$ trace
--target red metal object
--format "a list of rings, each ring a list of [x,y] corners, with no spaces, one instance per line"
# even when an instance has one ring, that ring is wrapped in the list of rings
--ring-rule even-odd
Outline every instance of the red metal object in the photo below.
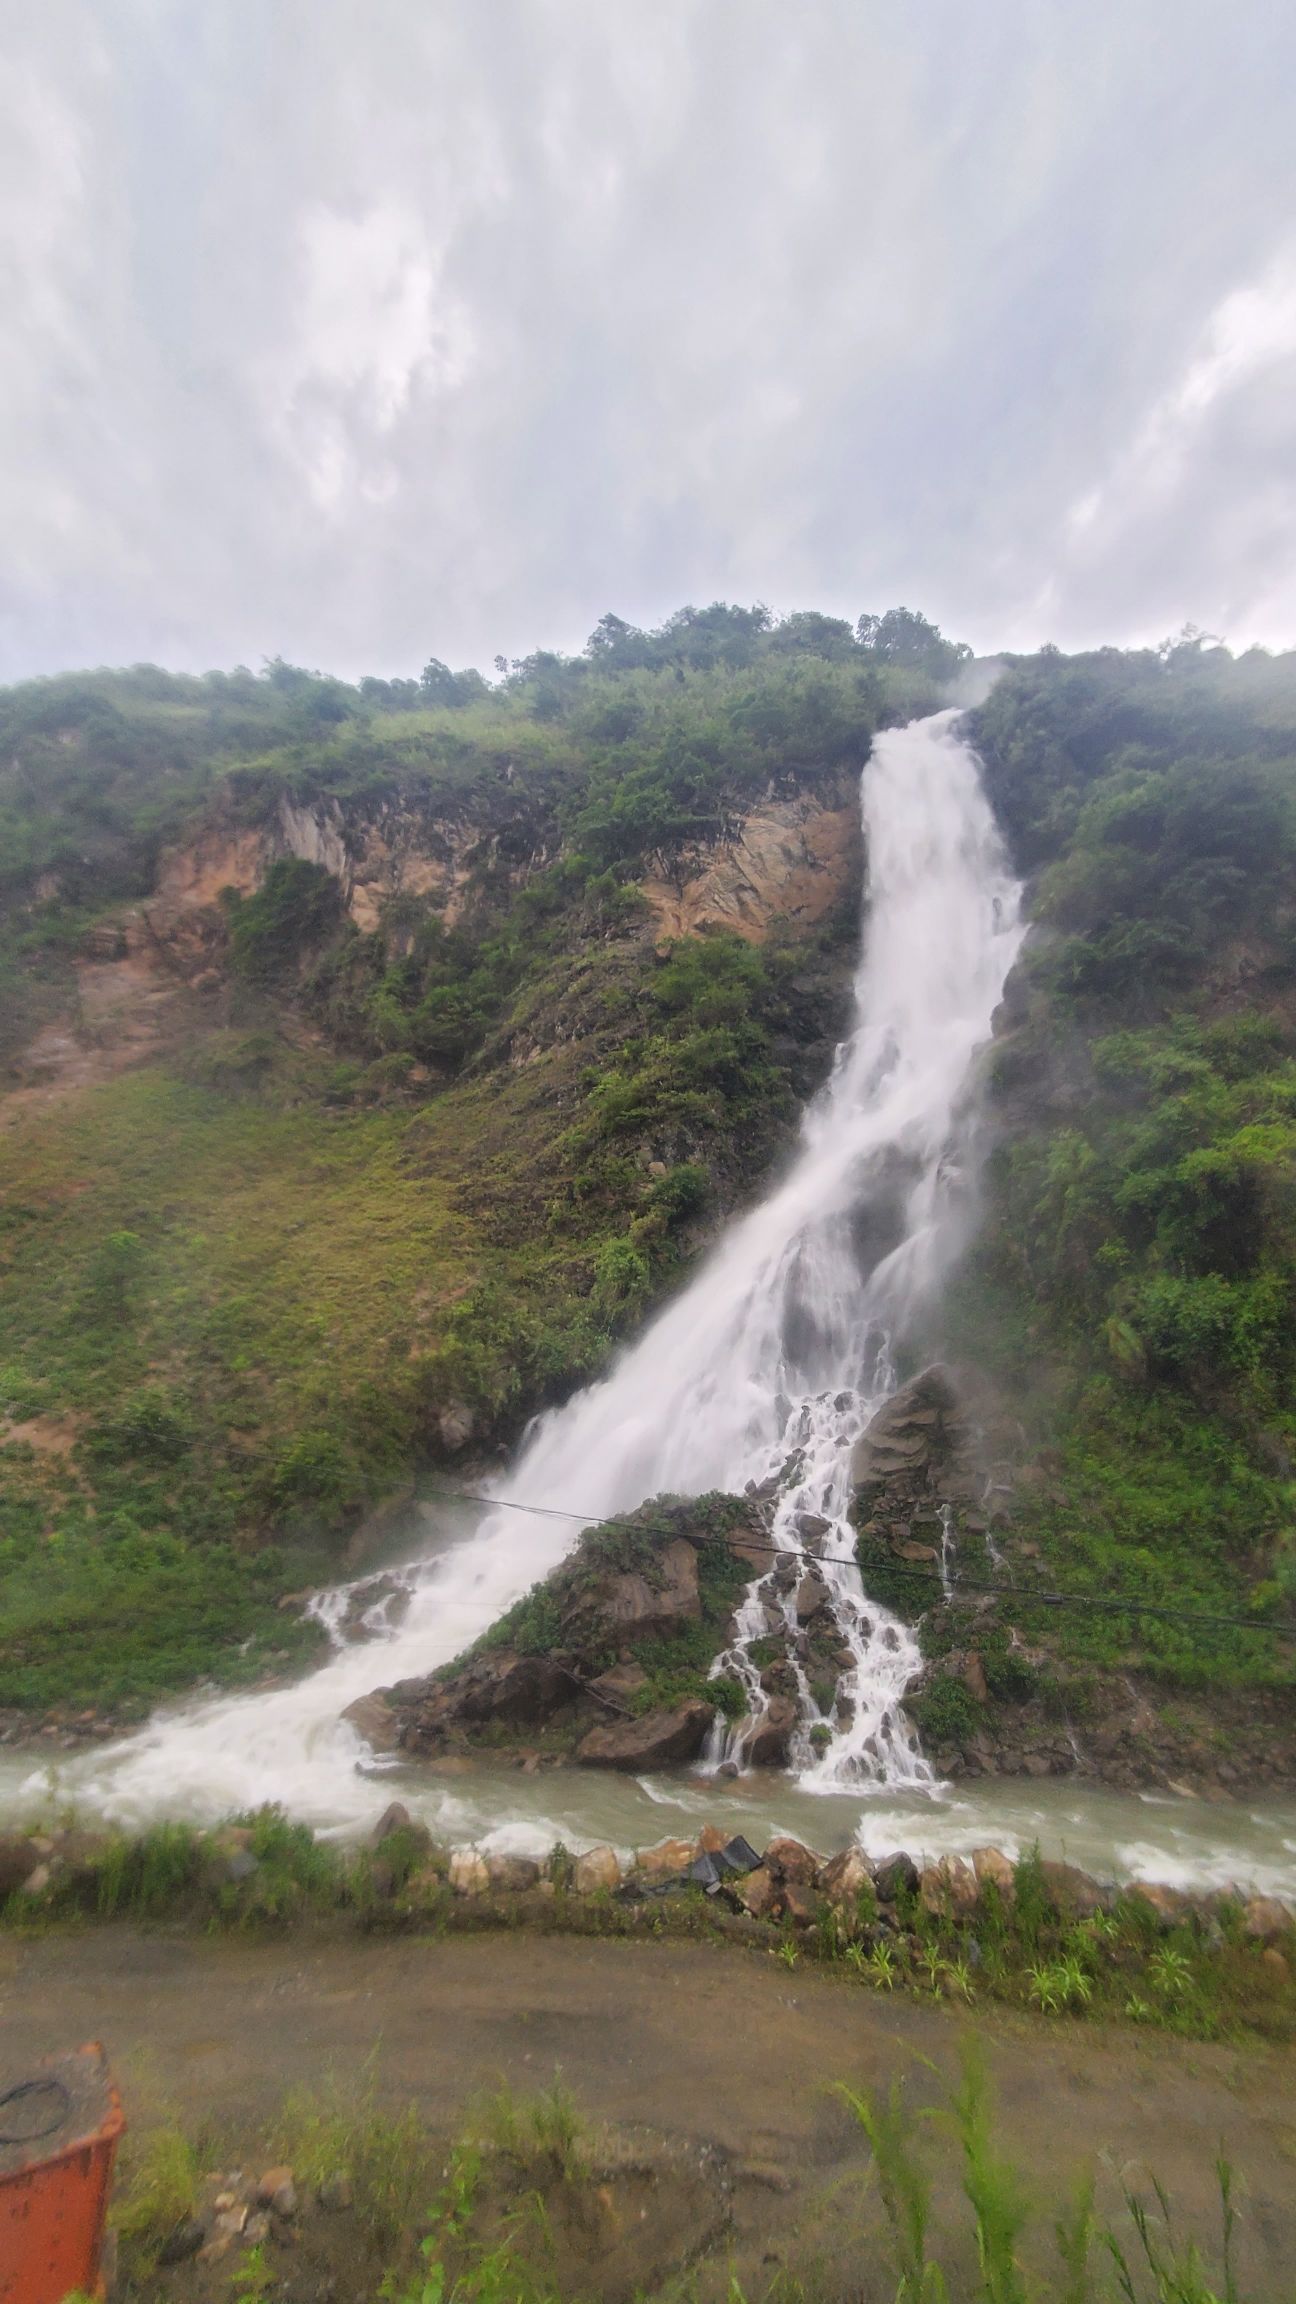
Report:
[[[120,2099],[98,2042],[45,2061],[24,2073],[0,2073],[0,2304],[58,2304],[75,2291],[101,2296],[100,2259],[115,2154],[125,2123]]]

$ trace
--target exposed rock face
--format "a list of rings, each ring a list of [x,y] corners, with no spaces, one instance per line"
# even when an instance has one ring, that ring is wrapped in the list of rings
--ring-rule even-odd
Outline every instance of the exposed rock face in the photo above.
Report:
[[[586,1533],[576,1551],[457,1665],[357,1700],[344,1716],[381,1747],[421,1756],[519,1747],[528,1765],[542,1759],[630,1770],[688,1762],[699,1755],[715,1710],[695,1641],[699,1625],[709,1630],[716,1655],[729,1643],[731,1609],[748,1577],[738,1546],[758,1529],[754,1506],[744,1499],[704,1498],[692,1503],[660,1498],[623,1519]],[[669,1686],[656,1692],[653,1671],[670,1673]]]
[[[162,853],[154,890],[138,917],[173,969],[189,978],[219,955],[225,941],[221,891],[255,892],[275,858],[290,856],[318,865],[336,879],[350,917],[365,934],[385,926],[393,902],[417,900],[453,926],[465,916],[475,883],[486,869],[520,885],[552,859],[540,835],[511,839],[506,861],[498,833],[460,813],[432,815],[403,800],[383,800],[361,812],[330,799],[305,804],[283,797],[273,818],[258,826],[241,825],[219,809],[183,843]],[[858,885],[862,867],[861,836],[856,804],[830,806],[811,794],[769,801],[734,823],[720,843],[691,849],[670,879],[650,877],[642,887],[660,933],[673,938],[718,925],[761,942],[777,920],[812,926]]]
[[[651,1583],[646,1576],[631,1573],[612,1576],[605,1583],[603,1605],[608,1623],[629,1634],[644,1637],[666,1634],[701,1618],[697,1551],[685,1539],[669,1542],[660,1553],[658,1580]]]
[[[637,1718],[593,1728],[581,1741],[574,1756],[580,1764],[635,1771],[692,1760],[700,1754],[713,1717],[713,1707],[701,1698],[690,1698],[679,1706],[653,1711]]]
[[[748,814],[715,848],[690,851],[673,879],[651,877],[640,884],[663,937],[677,937],[722,926],[752,942],[763,942],[778,920],[813,926],[858,885],[862,869],[862,839],[857,804],[830,808],[804,793],[788,800],[771,800]]]
[[[904,1385],[880,1408],[858,1445],[852,1470],[856,1488],[896,1544],[912,1540],[918,1529],[933,1550],[939,1540],[939,1509],[942,1504],[970,1506],[980,1498],[986,1477],[979,1465],[976,1435],[962,1401],[960,1383],[951,1369],[935,1364]]]

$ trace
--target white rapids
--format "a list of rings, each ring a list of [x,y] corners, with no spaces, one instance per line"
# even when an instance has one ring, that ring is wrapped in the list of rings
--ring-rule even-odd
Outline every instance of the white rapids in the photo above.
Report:
[[[912,1632],[862,1591],[848,1515],[852,1450],[893,1380],[892,1357],[950,1265],[968,1229],[975,1119],[975,1063],[1023,936],[1018,898],[971,749],[948,711],[877,738],[861,784],[869,891],[852,1029],[828,1083],[805,1115],[800,1149],[785,1179],[729,1230],[693,1281],[600,1381],[539,1422],[471,1538],[404,1572],[410,1602],[397,1626],[378,1622],[379,1639],[346,1646],[301,1684],[269,1693],[215,1699],[156,1716],[140,1733],[71,1770],[78,1800],[131,1821],[159,1811],[211,1817],[272,1798],[306,1820],[337,1825],[372,1808],[372,1792],[355,1775],[360,1741],[338,1715],[372,1686],[424,1673],[457,1653],[572,1547],[580,1526],[663,1492],[764,1489],[775,1547],[804,1547],[808,1519],[851,1666],[820,1735],[808,1687],[795,1757],[804,1790],[923,1787],[932,1777],[899,1704],[920,1660]],[[763,1703],[744,1643],[765,1627],[770,1592],[752,1588],[729,1664]]]

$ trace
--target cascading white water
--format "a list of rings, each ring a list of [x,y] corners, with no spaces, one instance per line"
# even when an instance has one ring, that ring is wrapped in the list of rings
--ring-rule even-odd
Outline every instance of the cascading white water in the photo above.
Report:
[[[772,1543],[799,1548],[812,1515],[823,1579],[853,1664],[843,1678],[829,1749],[817,1758],[807,1731],[815,1710],[807,1687],[799,1758],[811,1787],[931,1780],[899,1705],[920,1658],[912,1633],[862,1592],[848,1513],[852,1450],[892,1382],[890,1352],[946,1270],[966,1227],[972,1068],[1022,937],[1017,896],[972,755],[950,711],[878,737],[861,785],[868,874],[867,930],[855,987],[856,1021],[825,1089],[808,1111],[795,1164],[757,1209],[734,1224],[692,1283],[598,1383],[541,1421],[472,1538],[406,1574],[410,1605],[384,1642],[346,1648],[304,1683],[268,1694],[217,1700],[157,1719],[78,1778],[83,1797],[129,1816],[167,1808],[208,1816],[271,1798],[300,1815],[333,1822],[351,1806],[341,1785],[353,1777],[358,1741],[339,1713],[373,1685],[423,1673],[456,1653],[571,1548],[580,1520],[534,1517],[519,1505],[599,1519],[666,1490],[686,1494],[772,1483]],[[765,1600],[754,1591],[741,1615],[735,1660],[758,1706],[762,1699],[744,1647],[765,1623]]]

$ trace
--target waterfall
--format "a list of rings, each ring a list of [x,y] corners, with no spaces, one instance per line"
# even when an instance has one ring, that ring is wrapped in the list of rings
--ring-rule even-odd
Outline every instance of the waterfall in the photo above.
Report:
[[[860,786],[869,883],[853,1027],[824,1089],[806,1112],[798,1155],[761,1204],[733,1224],[694,1279],[601,1380],[538,1422],[471,1539],[406,1572],[410,1604],[387,1640],[348,1648],[298,1686],[250,1697],[219,1699],[155,1721],[112,1756],[104,1806],[184,1802],[197,1815],[275,1797],[302,1815],[336,1813],[330,1787],[354,1766],[357,1739],[338,1714],[369,1687],[422,1673],[453,1656],[571,1548],[582,1520],[538,1516],[544,1511],[602,1519],[659,1492],[762,1489],[777,1550],[814,1548],[849,1661],[831,1717],[822,1722],[802,1674],[802,1727],[794,1753],[808,1785],[920,1784],[931,1777],[899,1705],[920,1660],[913,1633],[862,1591],[849,1515],[852,1451],[894,1379],[892,1360],[967,1235],[975,1112],[972,1071],[1022,938],[1018,900],[972,751],[947,712],[878,736]],[[758,1711],[763,1698],[746,1647],[767,1628],[768,1608],[796,1609],[775,1563],[741,1607],[730,1659]]]

